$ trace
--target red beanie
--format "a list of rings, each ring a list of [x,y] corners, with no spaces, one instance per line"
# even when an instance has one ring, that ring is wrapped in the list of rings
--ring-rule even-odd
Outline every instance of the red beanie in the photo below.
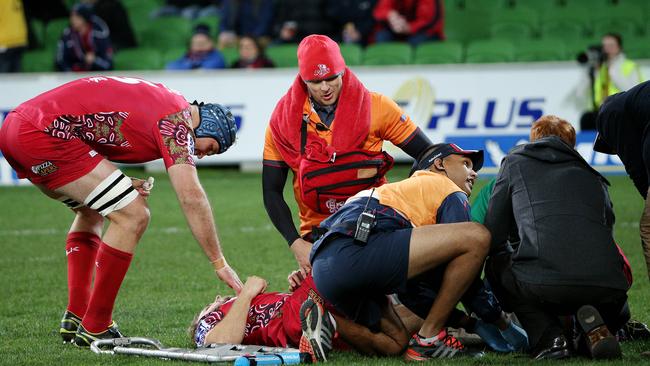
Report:
[[[344,71],[346,66],[340,51],[338,44],[327,36],[314,34],[304,38],[299,45],[297,53],[300,77],[305,81],[326,79]]]

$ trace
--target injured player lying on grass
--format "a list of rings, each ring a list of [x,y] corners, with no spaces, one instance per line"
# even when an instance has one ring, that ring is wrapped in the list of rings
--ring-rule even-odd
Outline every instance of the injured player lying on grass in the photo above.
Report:
[[[267,284],[264,279],[254,276],[248,278],[239,297],[223,297],[219,295],[195,317],[189,329],[189,333],[193,343],[198,347],[216,343],[243,344],[252,344],[276,347],[298,347],[300,351],[310,353],[315,360],[326,361],[328,352],[334,349],[344,350],[353,349],[365,355],[394,356],[401,355],[406,348],[410,336],[423,321],[402,305],[394,305],[387,296],[378,332],[374,332],[339,315],[327,305],[323,306],[323,300],[316,290],[312,277],[303,278],[299,270],[289,274],[290,293],[265,292]],[[468,335],[476,340],[483,345],[478,336]],[[466,316],[467,321],[474,319]]]
[[[248,278],[238,297],[225,297],[217,296],[214,302],[205,307],[194,320],[190,329],[190,335],[195,345],[202,346],[213,343],[252,344],[283,347],[298,347],[300,351],[310,353],[315,360],[325,361],[328,353],[332,348],[345,349],[352,347],[362,353],[373,355],[397,355],[402,352],[408,341],[408,333],[387,300],[380,332],[374,333],[364,327],[331,313],[323,304],[321,297],[316,291],[311,275],[304,280],[297,270],[289,276],[290,293],[264,293],[267,284],[264,279],[254,276]]]

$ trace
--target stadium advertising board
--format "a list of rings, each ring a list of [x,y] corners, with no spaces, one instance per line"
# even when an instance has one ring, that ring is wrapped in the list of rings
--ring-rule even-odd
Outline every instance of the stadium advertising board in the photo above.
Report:
[[[434,142],[453,141],[466,148],[483,148],[487,154],[485,173],[495,172],[501,156],[518,143],[526,140],[532,122],[543,114],[555,114],[577,124],[587,101],[585,70],[570,62],[557,63],[466,65],[367,67],[353,67],[353,70],[370,90],[392,97]],[[115,74],[161,82],[180,92],[189,100],[217,101],[231,108],[239,126],[238,143],[225,154],[202,159],[200,164],[260,164],[265,132],[269,117],[276,103],[289,87],[296,75],[296,69],[249,70],[233,70],[178,72],[126,72]],[[9,110],[35,95],[86,74],[36,74],[0,75],[0,82],[5,90],[13,91],[0,96],[0,122]],[[610,172],[623,172],[622,166],[617,158],[594,153],[591,149],[594,133],[582,132],[578,135],[578,151],[598,170]],[[16,177],[4,159],[0,158],[0,184],[18,184]],[[388,150],[399,160],[407,160],[407,156],[393,146],[387,146]],[[642,63],[645,75],[650,75],[650,64]]]

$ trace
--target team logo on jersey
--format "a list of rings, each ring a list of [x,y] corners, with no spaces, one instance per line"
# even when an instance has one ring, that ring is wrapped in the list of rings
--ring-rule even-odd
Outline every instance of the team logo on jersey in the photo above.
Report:
[[[330,72],[330,68],[327,65],[323,64],[319,64],[318,63],[317,68],[314,72],[314,76],[319,77],[323,77],[326,75]]]
[[[329,198],[325,203],[326,206],[330,213],[334,213],[338,211],[344,204],[345,203],[344,201],[340,201],[333,198]]]
[[[47,161],[43,163],[38,165],[36,165],[31,167],[32,172],[40,176],[46,176],[57,171],[58,169],[59,168],[50,161]]]

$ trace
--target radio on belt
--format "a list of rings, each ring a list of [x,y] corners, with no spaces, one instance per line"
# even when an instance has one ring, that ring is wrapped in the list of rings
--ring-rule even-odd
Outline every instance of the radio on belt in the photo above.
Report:
[[[366,244],[369,236],[375,223],[375,216],[373,211],[367,209],[371,198],[373,197],[374,189],[373,188],[364,208],[364,211],[362,212],[357,220],[357,223],[354,238],[357,241],[361,243]]]

